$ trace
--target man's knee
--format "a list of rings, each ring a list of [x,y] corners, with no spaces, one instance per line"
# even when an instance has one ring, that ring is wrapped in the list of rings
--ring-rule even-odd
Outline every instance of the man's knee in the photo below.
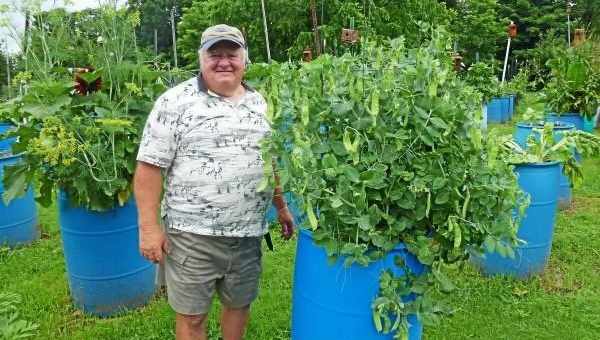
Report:
[[[205,327],[207,316],[206,314],[194,315],[190,315],[176,313],[176,322],[193,329],[204,329]]]

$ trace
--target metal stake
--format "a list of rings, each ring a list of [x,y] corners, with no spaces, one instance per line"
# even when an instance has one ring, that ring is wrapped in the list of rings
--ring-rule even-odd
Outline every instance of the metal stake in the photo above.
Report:
[[[507,46],[504,63],[502,78],[502,84],[504,84],[506,75],[507,66],[509,54],[511,42],[511,39],[509,35]]]
[[[264,0],[261,0],[261,7],[262,11],[263,23],[265,36],[267,55],[267,59],[268,63],[271,63],[271,54],[270,49],[269,38],[267,22],[266,16],[265,5]]]

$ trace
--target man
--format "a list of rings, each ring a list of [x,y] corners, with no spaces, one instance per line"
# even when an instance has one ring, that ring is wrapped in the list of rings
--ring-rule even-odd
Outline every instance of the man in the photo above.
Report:
[[[271,194],[256,191],[263,175],[263,164],[258,142],[269,133],[270,127],[265,117],[266,103],[262,96],[242,82],[247,60],[247,50],[244,38],[239,29],[225,25],[216,25],[203,31],[199,50],[200,74],[168,91],[159,98],[148,118],[140,146],[134,183],[135,195],[139,212],[140,249],[143,256],[157,263],[164,261],[168,300],[176,314],[176,336],[178,340],[206,339],[206,320],[214,293],[218,294],[223,306],[221,325],[224,340],[242,340],[249,313],[249,306],[256,297],[261,269],[261,237],[266,234],[265,214]],[[272,200],[278,209],[279,220],[288,232],[283,237],[290,237],[293,226],[292,217],[281,194],[281,189],[276,187]],[[163,186],[163,173],[165,177],[163,198],[161,208],[165,231],[161,230],[158,214],[160,197]]]

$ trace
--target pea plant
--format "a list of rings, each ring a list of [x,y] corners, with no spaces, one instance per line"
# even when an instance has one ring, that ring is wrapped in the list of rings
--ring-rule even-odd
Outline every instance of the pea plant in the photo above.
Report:
[[[474,90],[454,75],[449,57],[450,40],[442,29],[432,29],[427,32],[432,38],[418,48],[407,49],[402,39],[391,40],[384,46],[363,42],[362,51],[356,55],[346,54],[340,57],[324,55],[312,62],[299,65],[277,64],[253,71],[269,102],[268,116],[275,130],[262,144],[266,175],[260,190],[273,185],[271,163],[276,160],[282,186],[299,196],[307,216],[305,227],[311,230],[315,242],[324,248],[331,260],[342,255],[347,266],[356,263],[364,265],[381,258],[399,243],[404,243],[409,251],[431,269],[420,275],[413,274],[402,261],[396,261],[407,275],[397,278],[389,271],[381,272],[380,291],[372,306],[375,327],[382,333],[393,332],[398,339],[406,339],[408,327],[407,314],[416,313],[426,324],[436,321],[443,310],[432,292],[447,292],[454,286],[444,273],[445,266],[466,260],[471,252],[481,252],[487,248],[508,256],[517,241],[517,219],[512,212],[521,195],[512,168],[500,159],[498,153],[488,152],[488,141],[478,129],[479,97]],[[415,292],[416,299],[408,302],[401,297]]]

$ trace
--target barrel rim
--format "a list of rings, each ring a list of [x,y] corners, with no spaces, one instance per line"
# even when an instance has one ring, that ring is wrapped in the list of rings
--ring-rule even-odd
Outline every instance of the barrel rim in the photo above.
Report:
[[[310,237],[310,239],[314,241],[313,237],[312,236],[313,232],[310,230],[304,227],[300,227],[299,229],[299,233],[303,234],[308,237]],[[392,251],[397,250],[408,250],[404,242],[398,242],[394,248],[393,247]]]
[[[557,130],[568,130],[575,129],[575,124],[562,121],[555,121],[554,124],[554,129]],[[543,128],[544,124],[543,122],[518,122],[516,127],[529,128]]]
[[[557,117],[566,116],[571,117],[578,116],[582,116],[582,114],[578,112],[566,112],[562,113],[550,112],[546,114],[549,116]]]
[[[6,161],[12,159],[21,157],[24,153],[20,153],[18,154],[10,154],[6,156],[0,156],[0,161]]]
[[[552,167],[560,165],[560,161],[547,161],[549,162],[533,163],[526,163],[514,164],[518,167],[530,167],[539,168],[548,167]]]

